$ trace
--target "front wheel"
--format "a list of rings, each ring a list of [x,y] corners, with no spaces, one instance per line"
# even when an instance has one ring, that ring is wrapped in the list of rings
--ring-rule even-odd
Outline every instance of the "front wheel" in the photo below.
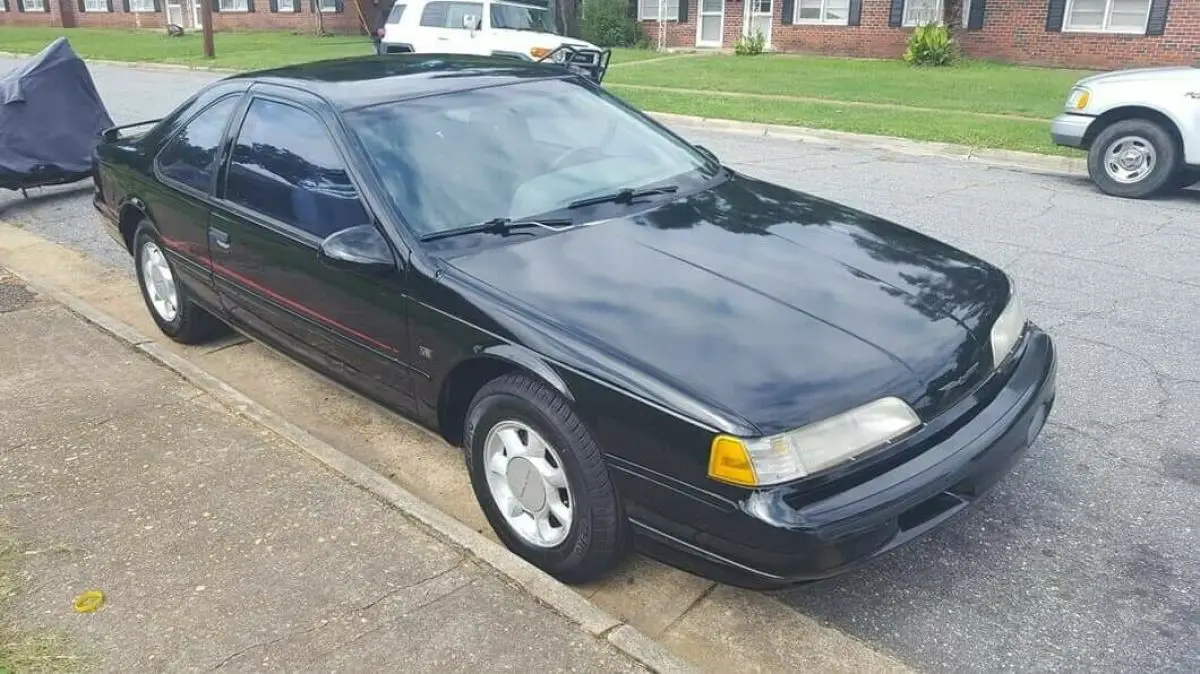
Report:
[[[1103,130],[1092,144],[1088,157],[1088,168],[1091,179],[1105,193],[1119,197],[1140,199],[1155,195],[1170,185],[1178,170],[1179,162],[1179,150],[1173,136],[1158,123],[1145,119],[1130,119],[1114,123]]]
[[[464,441],[473,489],[477,499],[494,531],[508,548],[538,567],[566,583],[583,583],[598,578],[616,565],[625,554],[628,528],[623,509],[599,449],[565,399],[539,381],[522,374],[509,374],[487,383],[475,396],[467,414]]]

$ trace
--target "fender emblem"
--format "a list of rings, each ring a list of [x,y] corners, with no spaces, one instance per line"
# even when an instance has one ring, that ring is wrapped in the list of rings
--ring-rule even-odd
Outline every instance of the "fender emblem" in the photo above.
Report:
[[[425,346],[418,346],[418,353],[422,358],[427,359],[431,359],[433,355],[432,351],[429,347]]]

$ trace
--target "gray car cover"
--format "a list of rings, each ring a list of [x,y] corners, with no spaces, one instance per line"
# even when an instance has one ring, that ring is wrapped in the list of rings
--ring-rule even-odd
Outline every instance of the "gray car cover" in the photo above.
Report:
[[[74,52],[65,38],[60,37],[27,62],[0,76],[0,188],[14,189],[82,180],[91,174],[91,158],[104,130],[114,125],[97,91],[87,66]]]

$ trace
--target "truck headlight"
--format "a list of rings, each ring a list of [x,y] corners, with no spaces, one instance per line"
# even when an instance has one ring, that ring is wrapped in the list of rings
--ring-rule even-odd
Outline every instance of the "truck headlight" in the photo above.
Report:
[[[761,487],[797,479],[850,460],[865,452],[890,442],[920,425],[920,419],[907,403],[896,397],[886,397],[792,431],[769,437],[749,439],[718,434],[711,446],[708,474],[712,479],[741,486]]]
[[[1080,112],[1086,109],[1090,101],[1091,91],[1084,87],[1074,87],[1069,94],[1065,109],[1071,112]]]

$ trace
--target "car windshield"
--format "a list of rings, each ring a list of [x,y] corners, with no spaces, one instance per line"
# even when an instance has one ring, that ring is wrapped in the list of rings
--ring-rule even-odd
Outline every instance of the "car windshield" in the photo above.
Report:
[[[491,27],[499,29],[528,30],[549,33],[557,33],[554,24],[551,20],[549,12],[546,8],[523,4],[493,2],[490,7]]]
[[[658,184],[705,181],[718,169],[699,151],[631,111],[606,93],[570,79],[543,79],[375,105],[346,112],[346,117],[395,206],[418,236],[458,228],[497,218],[521,220],[565,210],[574,202],[629,188],[638,189]],[[586,212],[571,212],[572,217],[586,216]]]

